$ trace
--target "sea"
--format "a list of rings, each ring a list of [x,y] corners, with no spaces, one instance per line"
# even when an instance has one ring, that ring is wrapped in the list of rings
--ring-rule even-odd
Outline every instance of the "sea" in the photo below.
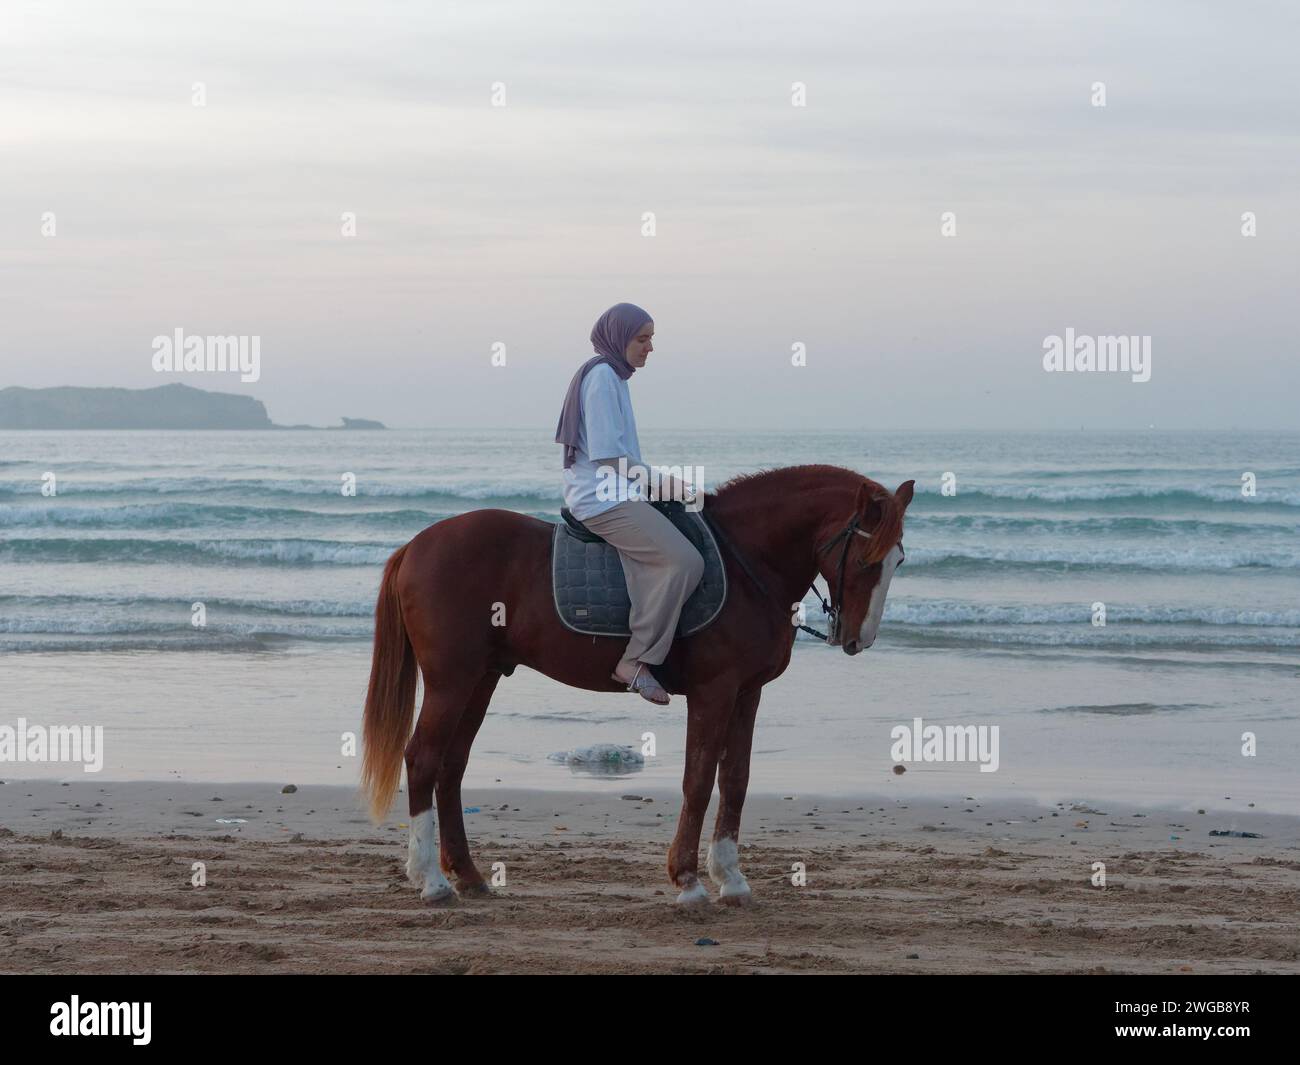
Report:
[[[853,659],[801,632],[787,673],[764,689],[750,787],[781,793],[1019,795],[1046,802],[1148,802],[1300,812],[1300,432],[1054,432],[643,431],[640,442],[647,462],[701,468],[706,490],[739,473],[811,462],[847,466],[889,486],[917,481],[904,535],[907,559],[894,580],[877,644]],[[354,782],[378,577],[389,554],[431,523],[475,508],[505,508],[555,522],[561,504],[560,450],[547,428],[222,432],[0,432],[0,723],[104,726],[103,778]],[[678,786],[684,745],[685,698],[662,710],[630,694],[578,692],[523,667],[500,685],[472,757],[466,784],[568,789]],[[998,762],[899,757],[898,729],[997,727]],[[84,766],[0,761],[0,777],[79,776]],[[591,747],[628,747],[639,758],[590,760]],[[821,628],[820,601],[808,594],[808,623]]]

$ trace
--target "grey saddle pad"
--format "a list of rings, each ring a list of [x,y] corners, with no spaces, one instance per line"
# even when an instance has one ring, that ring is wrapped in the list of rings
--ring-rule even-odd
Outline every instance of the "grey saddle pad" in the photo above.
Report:
[[[620,557],[615,547],[603,541],[590,542],[563,520],[555,524],[552,545],[552,571],[554,602],[559,616],[568,629],[590,635],[630,636],[630,600]],[[703,555],[705,565],[701,581],[682,609],[675,637],[689,636],[707,626],[719,614],[726,597],[727,586],[725,570],[717,542],[700,512],[687,511],[679,501],[656,505]]]

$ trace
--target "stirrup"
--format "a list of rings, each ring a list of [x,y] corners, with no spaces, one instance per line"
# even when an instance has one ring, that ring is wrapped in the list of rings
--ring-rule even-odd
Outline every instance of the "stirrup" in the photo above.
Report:
[[[642,678],[642,670],[646,669],[646,663],[639,662],[632,679],[627,685],[626,690],[630,692],[636,692],[648,701],[662,706],[669,705],[671,700],[666,691],[649,670],[646,670],[646,677]],[[667,697],[662,701],[658,700],[647,694],[647,690],[652,688],[662,692]],[[622,679],[611,673],[612,678],[622,683]]]

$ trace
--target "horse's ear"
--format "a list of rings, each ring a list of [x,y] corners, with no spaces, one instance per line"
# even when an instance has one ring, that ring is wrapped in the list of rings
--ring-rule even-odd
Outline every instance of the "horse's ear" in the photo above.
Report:
[[[895,491],[894,495],[901,509],[906,509],[912,500],[915,480],[908,480],[900,485]]]
[[[870,501],[870,492],[868,483],[864,480],[860,485],[855,505],[855,512],[862,516],[867,510],[868,505]]]
[[[874,528],[881,518],[883,511],[882,499],[886,498],[883,490],[878,486],[873,486],[865,481],[860,486],[856,504],[856,512],[862,517],[864,527],[868,529]]]

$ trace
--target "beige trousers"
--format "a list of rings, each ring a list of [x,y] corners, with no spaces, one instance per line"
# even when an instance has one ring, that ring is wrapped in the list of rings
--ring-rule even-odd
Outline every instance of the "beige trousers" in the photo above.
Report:
[[[661,664],[666,658],[675,634],[682,608],[702,578],[704,566],[702,555],[669,520],[644,500],[625,500],[605,512],[584,521],[585,525],[618,549],[631,601],[630,623],[631,637],[619,665],[640,661],[652,665]]]

